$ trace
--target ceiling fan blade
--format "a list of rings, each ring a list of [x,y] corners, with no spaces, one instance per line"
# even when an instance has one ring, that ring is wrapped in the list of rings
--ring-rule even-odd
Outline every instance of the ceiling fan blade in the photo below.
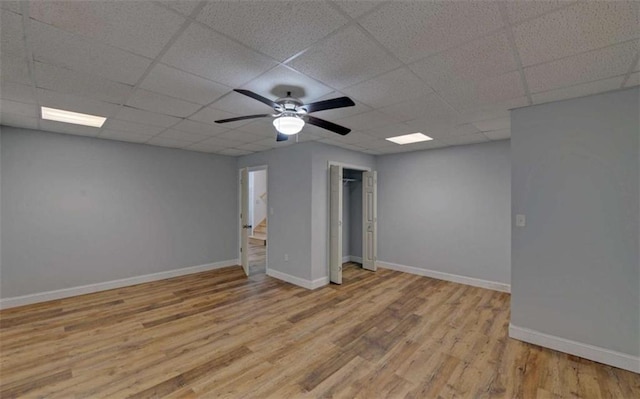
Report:
[[[351,129],[344,127],[328,121],[311,116],[306,116],[307,123],[314,125],[333,132],[337,133],[341,135],[345,135],[349,133]]]
[[[280,107],[279,104],[278,104],[271,100],[251,91],[242,89],[234,89],[235,92],[239,93],[252,98],[265,104],[271,107],[272,108],[276,109]]]
[[[256,115],[251,115],[238,117],[220,120],[215,121],[215,123],[219,123],[219,124],[249,119],[253,119],[260,118],[269,117],[272,115],[268,114],[260,114]]]
[[[348,97],[341,97],[317,102],[304,105],[300,107],[307,109],[307,113],[311,113],[326,110],[345,107],[353,106],[356,104]]]

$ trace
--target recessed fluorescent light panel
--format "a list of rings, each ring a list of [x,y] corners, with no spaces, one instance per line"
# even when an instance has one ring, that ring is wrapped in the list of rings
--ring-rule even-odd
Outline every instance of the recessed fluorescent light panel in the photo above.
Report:
[[[414,133],[410,134],[393,137],[387,138],[385,139],[387,140],[401,145],[433,140],[434,139],[421,133]]]
[[[107,118],[98,116],[80,113],[46,107],[42,106],[41,111],[42,119],[87,126],[101,128]]]

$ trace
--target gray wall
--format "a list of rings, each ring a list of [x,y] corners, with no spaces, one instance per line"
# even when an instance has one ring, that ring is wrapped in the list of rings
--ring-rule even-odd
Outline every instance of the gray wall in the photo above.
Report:
[[[273,208],[274,214],[269,216],[268,268],[307,280],[316,280],[328,276],[328,162],[333,161],[372,167],[376,164],[373,156],[315,142],[305,142],[238,158],[238,168],[250,166],[268,165],[269,208]],[[289,257],[289,261],[283,261],[286,253]]]
[[[375,157],[367,154],[352,151],[316,142],[308,144],[313,148],[311,153],[312,169],[312,218],[311,222],[312,232],[312,280],[328,277],[329,273],[328,267],[329,247],[328,223],[329,219],[329,174],[328,163],[331,161],[371,168],[375,170]]]
[[[509,140],[495,142],[400,154],[381,156],[377,158],[378,174],[378,258],[382,261],[508,284],[510,280],[510,158]]]
[[[2,270],[2,298],[11,297],[107,281],[237,258],[237,197],[236,160],[229,157],[83,137],[17,129],[3,126],[1,154]]]
[[[555,336],[633,355],[639,355],[640,331],[640,265],[638,253],[639,189],[639,89],[635,88],[519,109],[512,112],[512,214],[526,214],[526,227],[512,227],[512,324]]]
[[[237,163],[237,169],[245,167],[268,165],[267,175],[268,193],[268,212],[273,208],[273,214],[268,214],[268,244],[267,248],[268,268],[300,278],[307,280],[311,279],[311,164],[311,142],[284,146],[273,150],[253,154],[238,158]],[[286,253],[290,260],[284,261]],[[236,169],[235,176],[239,175]]]

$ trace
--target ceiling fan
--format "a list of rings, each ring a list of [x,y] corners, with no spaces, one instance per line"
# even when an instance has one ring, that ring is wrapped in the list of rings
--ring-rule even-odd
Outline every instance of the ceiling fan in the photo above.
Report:
[[[244,116],[214,121],[217,123],[227,123],[241,120],[263,118],[270,117],[274,118],[273,123],[278,133],[275,141],[286,141],[290,135],[296,134],[300,132],[306,123],[317,126],[341,135],[346,135],[352,130],[336,124],[319,118],[314,117],[308,114],[315,112],[345,107],[354,106],[355,104],[349,97],[342,97],[306,104],[302,103],[299,99],[291,96],[291,92],[288,92],[286,97],[279,98],[273,101],[249,90],[238,89],[234,89],[234,91],[252,98],[274,108],[274,114],[261,114]]]

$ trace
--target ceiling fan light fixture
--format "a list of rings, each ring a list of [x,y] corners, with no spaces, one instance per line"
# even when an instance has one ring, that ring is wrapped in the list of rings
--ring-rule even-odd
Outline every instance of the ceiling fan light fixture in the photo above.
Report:
[[[273,124],[277,131],[283,134],[288,135],[295,135],[301,131],[305,124],[304,120],[298,117],[294,116],[282,116],[273,120]]]

